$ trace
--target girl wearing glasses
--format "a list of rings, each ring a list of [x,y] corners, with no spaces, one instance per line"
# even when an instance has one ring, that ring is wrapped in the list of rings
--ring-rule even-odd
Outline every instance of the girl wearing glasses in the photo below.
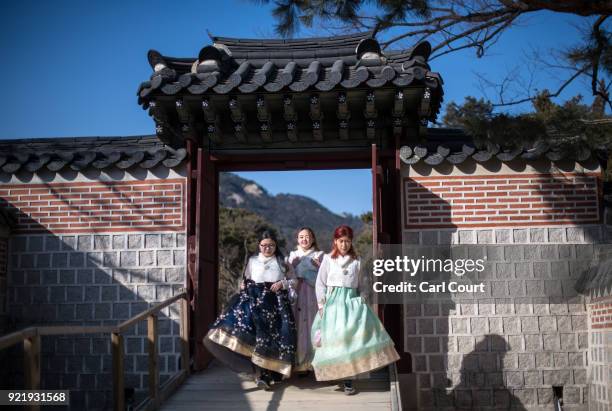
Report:
[[[317,380],[344,380],[344,393],[350,395],[356,392],[352,382],[352,377],[387,365],[398,360],[399,356],[394,347],[394,343],[375,314],[359,295],[359,278],[361,262],[352,245],[353,232],[350,227],[343,225],[335,228],[332,252],[325,255],[321,264],[316,281],[316,293],[319,310],[312,327],[312,336],[315,353],[312,363]]]
[[[205,344],[211,353],[234,369],[244,370],[244,361],[248,359],[254,367],[258,387],[269,390],[273,380],[280,381],[283,376],[290,377],[296,349],[296,335],[294,319],[288,296],[289,287],[295,282],[293,271],[284,261],[282,253],[277,249],[275,236],[271,232],[265,231],[259,237],[259,252],[249,258],[244,273],[244,277],[238,297],[233,299],[214,323],[204,340]],[[235,354],[241,354],[237,359]]]
[[[314,232],[310,227],[303,227],[298,230],[297,239],[297,246],[295,250],[291,251],[287,260],[290,265],[295,269],[296,281],[297,301],[293,308],[297,331],[297,347],[294,371],[307,371],[312,369],[311,364],[313,352],[310,335],[313,322],[318,309],[315,291],[315,285],[318,269],[324,253],[319,250]]]

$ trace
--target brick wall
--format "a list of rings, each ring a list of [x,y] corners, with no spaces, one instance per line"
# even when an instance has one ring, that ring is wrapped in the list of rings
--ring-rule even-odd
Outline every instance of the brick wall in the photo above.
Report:
[[[405,197],[404,220],[404,228],[465,227],[493,227],[521,225],[557,225],[571,223],[581,224],[596,223],[600,221],[598,173],[534,174],[516,174],[489,175],[415,176],[404,178],[404,193]]]
[[[18,221],[9,241],[8,284],[8,314],[15,330],[34,324],[55,325],[114,325],[145,310],[152,304],[169,298],[185,285],[186,270],[185,219],[185,180],[180,173],[171,170],[167,179],[151,178],[137,181],[115,180],[106,182],[92,181],[79,174],[77,181],[0,185],[2,204],[15,210]],[[110,335],[78,335],[72,336],[42,337],[42,387],[50,389],[71,389],[71,409],[107,409],[112,408]],[[141,322],[125,334],[126,356],[125,367],[126,387],[135,387],[138,400],[144,397],[147,387],[146,322]],[[159,315],[160,370],[162,383],[177,370],[180,350],[179,341],[178,304],[174,304]],[[16,361],[8,377],[8,385],[21,388],[21,359],[20,346],[9,353]]]
[[[38,233],[48,231],[55,233],[100,232],[157,231],[162,227],[167,231],[183,231],[185,226],[183,209],[184,203],[185,179],[162,179],[140,181],[84,182],[51,183],[41,184],[8,184],[0,186],[0,205],[16,209],[18,224],[14,233]]]

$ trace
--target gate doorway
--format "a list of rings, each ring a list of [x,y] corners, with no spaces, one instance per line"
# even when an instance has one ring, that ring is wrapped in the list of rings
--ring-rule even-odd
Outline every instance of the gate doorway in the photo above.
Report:
[[[219,172],[260,171],[370,169],[372,176],[372,240],[375,254],[378,244],[400,242],[400,214],[399,159],[397,150],[379,150],[376,144],[367,147],[323,151],[315,150],[303,150],[299,153],[260,154],[250,153],[214,153],[189,142],[190,160],[188,167],[188,286],[192,307],[190,340],[193,356],[193,367],[197,370],[205,369],[212,359],[202,343],[209,326],[218,315],[218,286],[219,258],[217,245],[219,240]],[[395,343],[402,358],[398,367],[399,372],[411,372],[410,355],[402,355],[403,339],[402,312],[400,305],[375,306],[375,309]]]

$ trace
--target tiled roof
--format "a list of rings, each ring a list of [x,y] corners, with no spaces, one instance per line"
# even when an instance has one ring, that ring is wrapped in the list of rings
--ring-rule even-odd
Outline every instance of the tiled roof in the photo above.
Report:
[[[469,136],[465,135],[460,129],[430,128],[428,132],[427,141],[420,144],[409,145],[401,147],[400,157],[403,162],[410,165],[420,163],[435,166],[445,163],[456,165],[470,159],[474,160],[479,163],[490,161],[497,161],[506,162],[518,159],[530,161],[543,158],[552,161],[568,160],[585,161],[595,156],[593,152],[586,146],[573,150],[569,150],[554,146],[544,141],[536,141],[531,144],[512,148],[504,148],[495,143],[488,143],[483,147],[477,147]]]
[[[428,86],[432,95],[432,109],[431,120],[435,120],[442,98],[442,80],[439,74],[431,71],[427,62],[431,49],[429,43],[423,42],[408,50],[393,52],[382,52],[379,45],[370,32],[353,35],[291,40],[270,40],[238,39],[212,36],[214,44],[203,48],[197,58],[175,58],[162,55],[152,49],[147,56],[154,71],[149,80],[142,83],[138,90],[139,104],[148,107],[150,98],[160,95],[175,95],[179,93],[191,95],[214,94],[245,94],[257,92],[300,92],[308,90],[323,91],[350,89],[359,87],[378,88],[383,86],[402,87],[416,85]]]
[[[186,157],[186,149],[174,149],[160,142],[157,136],[139,136],[135,137],[85,137],[63,138],[0,140],[0,170],[5,173],[13,174],[19,171],[34,173],[44,169],[56,172],[66,167],[76,171],[92,168],[101,170],[110,168],[127,169],[134,167],[148,169],[161,164],[170,168],[178,166]]]

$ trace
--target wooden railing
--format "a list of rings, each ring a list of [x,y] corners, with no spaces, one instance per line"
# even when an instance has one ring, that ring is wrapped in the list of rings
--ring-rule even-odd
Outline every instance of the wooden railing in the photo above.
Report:
[[[185,380],[189,373],[189,325],[188,320],[189,310],[186,291],[178,294],[115,326],[49,326],[31,327],[0,337],[0,351],[19,343],[23,343],[24,353],[24,369],[25,389],[34,390],[40,389],[41,375],[41,336],[57,335],[92,334],[110,334],[111,338],[113,394],[113,410],[118,411],[124,411],[126,406],[125,400],[124,373],[124,358],[125,354],[123,333],[129,328],[146,319],[148,327],[147,344],[149,360],[148,364],[149,378],[148,397],[135,409],[148,411],[158,409],[161,403],[170,396],[175,389]],[[180,300],[180,313],[181,369],[160,388],[158,353],[158,330],[157,321],[160,310]],[[40,406],[32,405],[29,410],[39,410]]]

